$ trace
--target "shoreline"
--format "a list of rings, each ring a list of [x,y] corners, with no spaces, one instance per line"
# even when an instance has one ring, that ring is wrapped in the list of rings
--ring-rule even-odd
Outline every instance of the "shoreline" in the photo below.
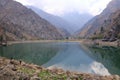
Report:
[[[8,41],[8,45],[16,44],[25,43],[41,43],[54,42],[77,42],[81,44],[88,45],[92,45],[105,46],[111,46],[118,47],[117,42],[118,41],[112,42],[105,42],[101,40],[94,40],[94,41],[87,39],[83,39],[79,40],[36,40],[22,41]]]
[[[82,41],[82,43],[86,45],[93,45],[97,46],[95,45],[100,46],[108,46],[119,47],[117,43],[117,41],[111,42],[104,41],[100,40],[96,40],[92,41],[93,40],[86,40],[88,39]]]
[[[35,64],[29,64],[23,61],[19,62],[21,61],[13,60],[13,59],[11,60],[6,58],[0,57],[0,72],[3,74],[0,74],[0,79],[3,80],[13,80],[14,77],[17,80],[21,80],[19,79],[24,80],[24,79],[27,80],[120,80],[120,76],[118,75],[113,75],[103,76],[95,74],[87,73],[76,72],[70,71],[65,71],[62,69],[57,68],[53,69],[49,69],[39,66]],[[7,42],[12,44],[25,43],[29,43],[33,42],[31,43],[47,42],[78,42],[82,44],[93,45],[94,45],[94,42],[90,40],[38,40],[34,41],[13,41]],[[109,42],[101,42],[100,47],[101,45],[103,46],[102,44],[106,45],[107,44],[108,46],[108,44],[111,45],[111,41],[109,44]],[[112,46],[114,46],[117,44],[113,44],[116,42],[112,42]],[[100,43],[99,39],[98,41],[95,41]],[[5,76],[7,75],[12,75],[10,76]],[[20,74],[18,75],[15,74]],[[107,43],[105,44],[103,43]],[[7,65],[7,69],[6,67]],[[10,78],[7,78],[8,77]]]
[[[8,45],[16,44],[23,43],[40,43],[45,42],[43,43],[52,42],[78,42],[82,43],[82,40],[31,40],[27,41],[8,41]]]
[[[65,70],[54,68],[56,69],[48,69],[34,64],[30,64],[26,63],[23,61],[19,61],[11,59],[3,58],[5,57],[0,57],[0,73],[1,71],[0,78],[2,80],[14,80],[12,79],[19,80],[120,80],[120,76],[118,75],[101,76],[100,75],[85,73],[76,72],[64,71]]]

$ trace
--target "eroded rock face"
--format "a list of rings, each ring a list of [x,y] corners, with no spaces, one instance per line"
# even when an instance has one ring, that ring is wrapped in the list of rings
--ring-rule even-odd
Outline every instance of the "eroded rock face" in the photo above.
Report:
[[[12,0],[0,0],[0,27],[6,32],[7,36],[9,36],[14,39],[62,39],[63,37],[62,35],[57,28],[56,28],[51,24],[45,20],[40,17],[35,13],[31,10],[25,7],[19,3]]]

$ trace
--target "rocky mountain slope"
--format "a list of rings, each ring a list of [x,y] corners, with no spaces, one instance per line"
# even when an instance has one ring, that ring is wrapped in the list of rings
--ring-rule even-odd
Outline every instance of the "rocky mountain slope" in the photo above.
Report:
[[[0,0],[0,26],[1,30],[3,30],[2,34],[6,34],[7,39],[10,40],[19,40],[23,39],[27,40],[36,39],[50,39],[48,40],[55,39],[63,39],[63,36],[59,30],[54,26],[47,21],[42,18],[36,14],[36,13],[29,9],[19,3],[12,0]]]
[[[64,34],[63,35],[67,37],[68,35],[69,37],[71,32],[72,34],[72,30],[71,27],[72,29],[72,24],[69,23],[63,19],[57,16],[55,16],[51,14],[45,12],[33,6],[26,6],[29,8],[36,12],[36,13],[44,19],[45,19],[56,27],[60,29],[58,30],[62,31],[60,32]]]
[[[89,38],[95,36],[99,38],[104,38],[105,37],[105,33],[104,35],[103,33],[107,31],[108,33],[110,31],[112,27],[116,26],[114,25],[120,25],[118,24],[113,24],[115,23],[114,20],[114,19],[118,19],[119,17],[119,15],[117,17],[117,13],[118,15],[119,13],[120,7],[120,0],[112,0],[108,5],[104,11],[99,15],[98,15],[85,24],[84,27],[80,30],[79,31],[77,35],[78,36],[84,38]],[[111,24],[111,28],[110,27]],[[103,31],[104,29],[104,32]]]
[[[100,35],[99,34],[103,35],[104,40],[115,41],[115,40],[120,38],[120,10],[117,10],[117,11],[111,14],[107,20],[103,23],[102,28],[101,28],[99,33],[96,33],[96,35]]]

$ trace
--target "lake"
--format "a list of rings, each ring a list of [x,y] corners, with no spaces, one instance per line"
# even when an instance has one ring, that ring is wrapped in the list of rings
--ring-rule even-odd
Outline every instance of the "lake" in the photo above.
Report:
[[[74,71],[78,72],[91,73],[95,74],[104,75],[116,74],[120,75],[120,63],[119,65],[120,57],[120,48],[110,47],[105,46],[101,47],[89,46],[90,47],[81,44],[77,42],[46,42],[42,43],[27,43],[15,44],[5,47],[4,46],[0,46],[0,56],[9,58],[13,58],[18,60],[22,60],[29,63],[32,63],[43,66],[50,69],[55,68],[60,68],[66,70]]]

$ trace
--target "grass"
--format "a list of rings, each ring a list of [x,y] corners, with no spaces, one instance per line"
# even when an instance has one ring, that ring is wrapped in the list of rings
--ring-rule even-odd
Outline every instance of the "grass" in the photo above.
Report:
[[[58,74],[47,71],[41,71],[39,74],[39,76],[42,80],[83,80],[81,76],[80,76],[76,79],[75,78],[71,76],[72,77],[68,77],[67,74],[63,73],[64,74]],[[70,79],[68,79],[68,78],[69,78]]]
[[[67,76],[67,74],[65,73],[59,74],[50,72],[49,70],[43,70],[38,73],[38,77],[43,80],[83,80],[81,77],[82,76],[80,76],[76,78],[72,76]],[[33,75],[35,72],[35,70],[33,69],[27,68],[23,67],[25,68],[21,68],[19,69],[20,71],[29,75]],[[70,79],[68,79],[68,78],[69,78]]]
[[[50,72],[46,71],[42,71],[37,75],[43,80],[46,80],[49,76],[50,78]]]
[[[31,75],[35,73],[35,70],[34,69],[24,68],[23,68],[18,69],[22,72],[26,73],[27,74]]]
[[[64,74],[55,74],[51,72],[47,71],[42,71],[39,73],[39,77],[43,80],[49,80],[47,79],[52,80],[66,80],[67,78],[68,77]]]

